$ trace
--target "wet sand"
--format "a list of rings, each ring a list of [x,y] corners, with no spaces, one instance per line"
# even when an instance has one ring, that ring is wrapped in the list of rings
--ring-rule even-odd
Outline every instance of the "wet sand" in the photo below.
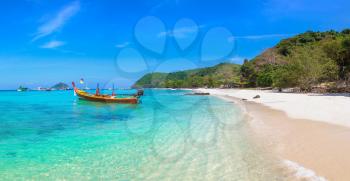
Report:
[[[330,124],[321,122],[304,119],[296,119],[288,117],[283,111],[275,110],[261,104],[249,101],[245,101],[229,96],[218,96],[233,101],[240,105],[248,114],[252,132],[253,139],[266,150],[276,155],[281,161],[281,163],[289,167],[299,167],[293,168],[296,176],[303,180],[329,180],[346,181],[350,180],[350,128]]]

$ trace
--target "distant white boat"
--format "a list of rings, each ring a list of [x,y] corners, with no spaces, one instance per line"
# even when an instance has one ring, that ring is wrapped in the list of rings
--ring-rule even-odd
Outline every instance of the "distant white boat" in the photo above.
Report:
[[[50,89],[49,88],[39,87],[38,86],[37,91],[49,91]]]
[[[28,88],[20,86],[17,90],[19,92],[28,91]]]

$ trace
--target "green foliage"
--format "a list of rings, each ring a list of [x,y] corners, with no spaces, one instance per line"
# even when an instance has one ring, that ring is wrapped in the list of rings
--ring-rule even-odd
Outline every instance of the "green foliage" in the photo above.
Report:
[[[240,84],[240,65],[233,64],[227,63],[222,63],[212,67],[210,67],[177,72],[167,73],[154,73],[148,74],[144,76],[135,83],[134,87],[149,87],[172,88],[187,88],[208,87],[212,88],[224,86],[225,87],[231,87],[236,86]]]
[[[339,66],[338,71],[339,69],[339,77],[342,79],[347,79],[346,75],[350,72],[350,34],[347,34],[349,35],[345,37],[341,37],[335,40],[327,42],[323,44],[323,48],[328,57],[336,61],[337,65]]]
[[[300,47],[295,49],[293,53],[288,57],[286,57],[289,63],[282,65],[278,65],[274,68],[265,69],[262,73],[263,75],[268,74],[272,79],[272,85],[279,88],[294,87],[296,86],[301,88],[303,90],[307,91],[311,90],[311,87],[318,84],[322,82],[327,82],[336,80],[338,77],[338,67],[335,61],[328,57],[326,55],[319,47]]]
[[[273,78],[275,71],[278,68],[274,65],[270,64],[265,64],[257,74],[257,80],[256,80],[258,88],[259,87],[271,87],[273,84]]]
[[[165,85],[164,79],[165,80],[167,76],[167,74],[165,73],[150,73],[152,74],[147,74],[137,81],[133,86],[134,87],[154,88],[157,87],[164,87]]]
[[[350,29],[345,29],[340,33],[345,34],[350,34]]]
[[[289,55],[293,52],[295,47],[306,46],[312,44],[314,44],[323,40],[330,39],[334,39],[343,35],[340,35],[342,34],[332,30],[331,31],[325,32],[318,32],[308,31],[302,34],[281,41],[276,47],[278,53],[284,56],[288,56]],[[344,33],[348,32],[344,30],[345,31]]]
[[[256,77],[257,77],[255,68],[253,62],[247,60],[246,59],[241,67],[240,71],[243,82],[249,87],[252,87],[256,86]]]
[[[295,86],[298,86],[305,90],[310,90],[311,86],[317,84],[319,79],[322,75],[323,69],[322,71],[322,66],[319,54],[317,54],[321,52],[315,52],[315,49],[306,49],[298,48],[289,58],[291,67],[293,67],[289,73],[293,75],[295,74],[297,75],[296,79],[297,85]]]
[[[239,86],[250,87],[274,87],[278,88],[297,87],[308,92],[314,86],[324,83],[339,81],[348,81],[350,74],[350,29],[346,29],[341,32],[332,31],[322,32],[315,32],[309,31],[299,35],[283,40],[274,47],[267,50],[250,61],[245,60],[242,66],[225,63],[211,67],[171,73],[154,73],[146,75],[136,82],[134,86],[143,87],[172,87],[179,88],[186,87],[190,88],[201,87],[235,87]]]
[[[298,80],[299,75],[297,75],[297,73],[295,65],[286,64],[284,65],[277,66],[272,75],[273,83],[273,87],[282,88],[293,87],[298,85]]]
[[[266,87],[272,86],[280,88],[291,87],[299,87],[304,90],[309,91],[313,85],[314,86],[324,82],[329,82],[341,80],[347,80],[350,73],[350,30],[343,30],[341,33],[335,31],[319,32],[315,32],[309,31],[291,38],[283,40],[275,47],[270,50],[270,54],[264,53],[246,64],[254,65],[254,68],[249,67],[250,71],[245,71],[246,74],[242,75],[242,77],[250,77],[255,76],[257,77],[255,82],[257,86]],[[250,84],[254,84],[254,80],[250,80]]]

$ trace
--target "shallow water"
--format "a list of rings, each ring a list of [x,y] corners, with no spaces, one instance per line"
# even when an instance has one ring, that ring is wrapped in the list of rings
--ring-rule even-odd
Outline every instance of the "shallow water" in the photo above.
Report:
[[[276,180],[284,180],[283,176],[277,168],[276,161],[254,145],[249,137],[243,115],[237,106],[214,97],[208,96],[185,96],[186,91],[160,90],[146,90],[141,105],[122,105],[94,103],[76,99],[71,91],[35,92],[0,92],[0,180],[25,180],[29,179],[40,180],[65,179],[71,180],[102,179],[129,180]]]

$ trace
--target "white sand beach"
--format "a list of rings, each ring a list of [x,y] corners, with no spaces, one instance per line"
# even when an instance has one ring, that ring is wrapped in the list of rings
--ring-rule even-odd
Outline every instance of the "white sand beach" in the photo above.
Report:
[[[208,92],[212,95],[236,102],[245,110],[250,118],[250,124],[253,139],[268,151],[280,159],[281,163],[289,167],[299,180],[342,180],[346,181],[350,179],[350,155],[350,110],[349,112],[350,98],[345,95],[328,95],[306,94],[282,93],[277,93],[270,91],[227,89],[200,89],[199,92]],[[260,95],[260,99],[253,99],[255,95]],[[242,99],[248,99],[243,101]]]
[[[308,94],[286,93],[281,93],[270,91],[257,90],[235,89],[198,89],[198,91],[204,92],[208,92],[212,95],[224,95],[255,102],[260,103],[276,110],[280,110],[285,112],[289,117],[293,118],[304,119],[308,119],[316,121],[320,121],[328,123],[333,124],[350,127],[350,94]],[[254,99],[252,98],[257,95],[261,95],[259,99]]]

